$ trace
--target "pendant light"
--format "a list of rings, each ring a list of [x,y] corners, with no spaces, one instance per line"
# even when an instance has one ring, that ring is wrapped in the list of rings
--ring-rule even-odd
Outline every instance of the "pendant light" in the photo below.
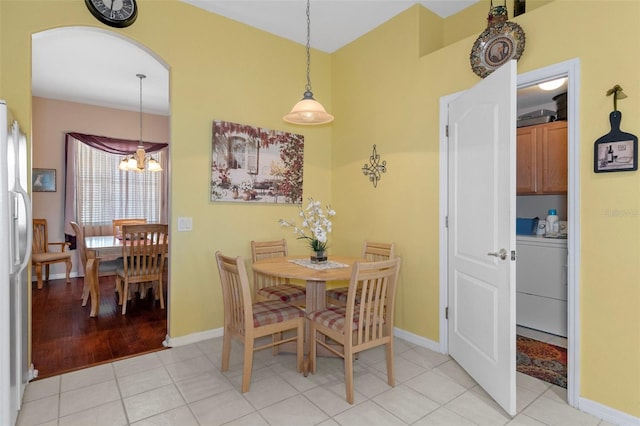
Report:
[[[126,157],[122,159],[119,165],[119,169],[125,171],[132,171],[143,172],[145,169],[145,162],[148,170],[153,172],[162,171],[160,163],[146,153],[143,145],[142,130],[142,118],[143,114],[142,107],[142,80],[147,76],[143,74],[136,74],[140,81],[140,108],[139,125],[140,133],[139,144],[136,150],[135,154]]]
[[[307,62],[306,77],[307,81],[302,100],[296,103],[290,112],[283,117],[283,120],[289,123],[305,125],[314,125],[323,124],[331,122],[334,118],[331,114],[327,113],[323,106],[313,98],[310,79],[310,0],[307,0],[306,12],[307,20],[307,39],[306,48]]]

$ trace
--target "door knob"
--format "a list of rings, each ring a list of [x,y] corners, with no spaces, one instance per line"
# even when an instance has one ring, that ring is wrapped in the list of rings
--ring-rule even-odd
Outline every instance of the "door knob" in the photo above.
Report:
[[[501,260],[505,260],[507,256],[507,251],[504,249],[502,249],[498,252],[489,252],[488,255],[491,256],[499,257]]]

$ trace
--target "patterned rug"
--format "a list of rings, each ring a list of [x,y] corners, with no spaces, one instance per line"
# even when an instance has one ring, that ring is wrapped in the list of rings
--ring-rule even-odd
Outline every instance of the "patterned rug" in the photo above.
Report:
[[[566,349],[550,344],[517,335],[517,371],[564,388],[567,388],[567,354]]]

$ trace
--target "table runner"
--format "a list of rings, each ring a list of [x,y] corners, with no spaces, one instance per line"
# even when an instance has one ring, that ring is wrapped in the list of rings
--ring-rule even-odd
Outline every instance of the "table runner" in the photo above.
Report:
[[[322,270],[338,268],[342,268],[349,267],[349,265],[334,261],[329,260],[325,262],[319,263],[315,263],[308,259],[291,259],[288,261],[308,268],[318,270]]]

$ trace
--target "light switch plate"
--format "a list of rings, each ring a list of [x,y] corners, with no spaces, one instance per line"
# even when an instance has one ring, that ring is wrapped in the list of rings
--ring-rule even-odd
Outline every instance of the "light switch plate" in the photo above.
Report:
[[[188,231],[192,231],[192,218],[190,217],[178,217],[178,231],[181,232]]]

